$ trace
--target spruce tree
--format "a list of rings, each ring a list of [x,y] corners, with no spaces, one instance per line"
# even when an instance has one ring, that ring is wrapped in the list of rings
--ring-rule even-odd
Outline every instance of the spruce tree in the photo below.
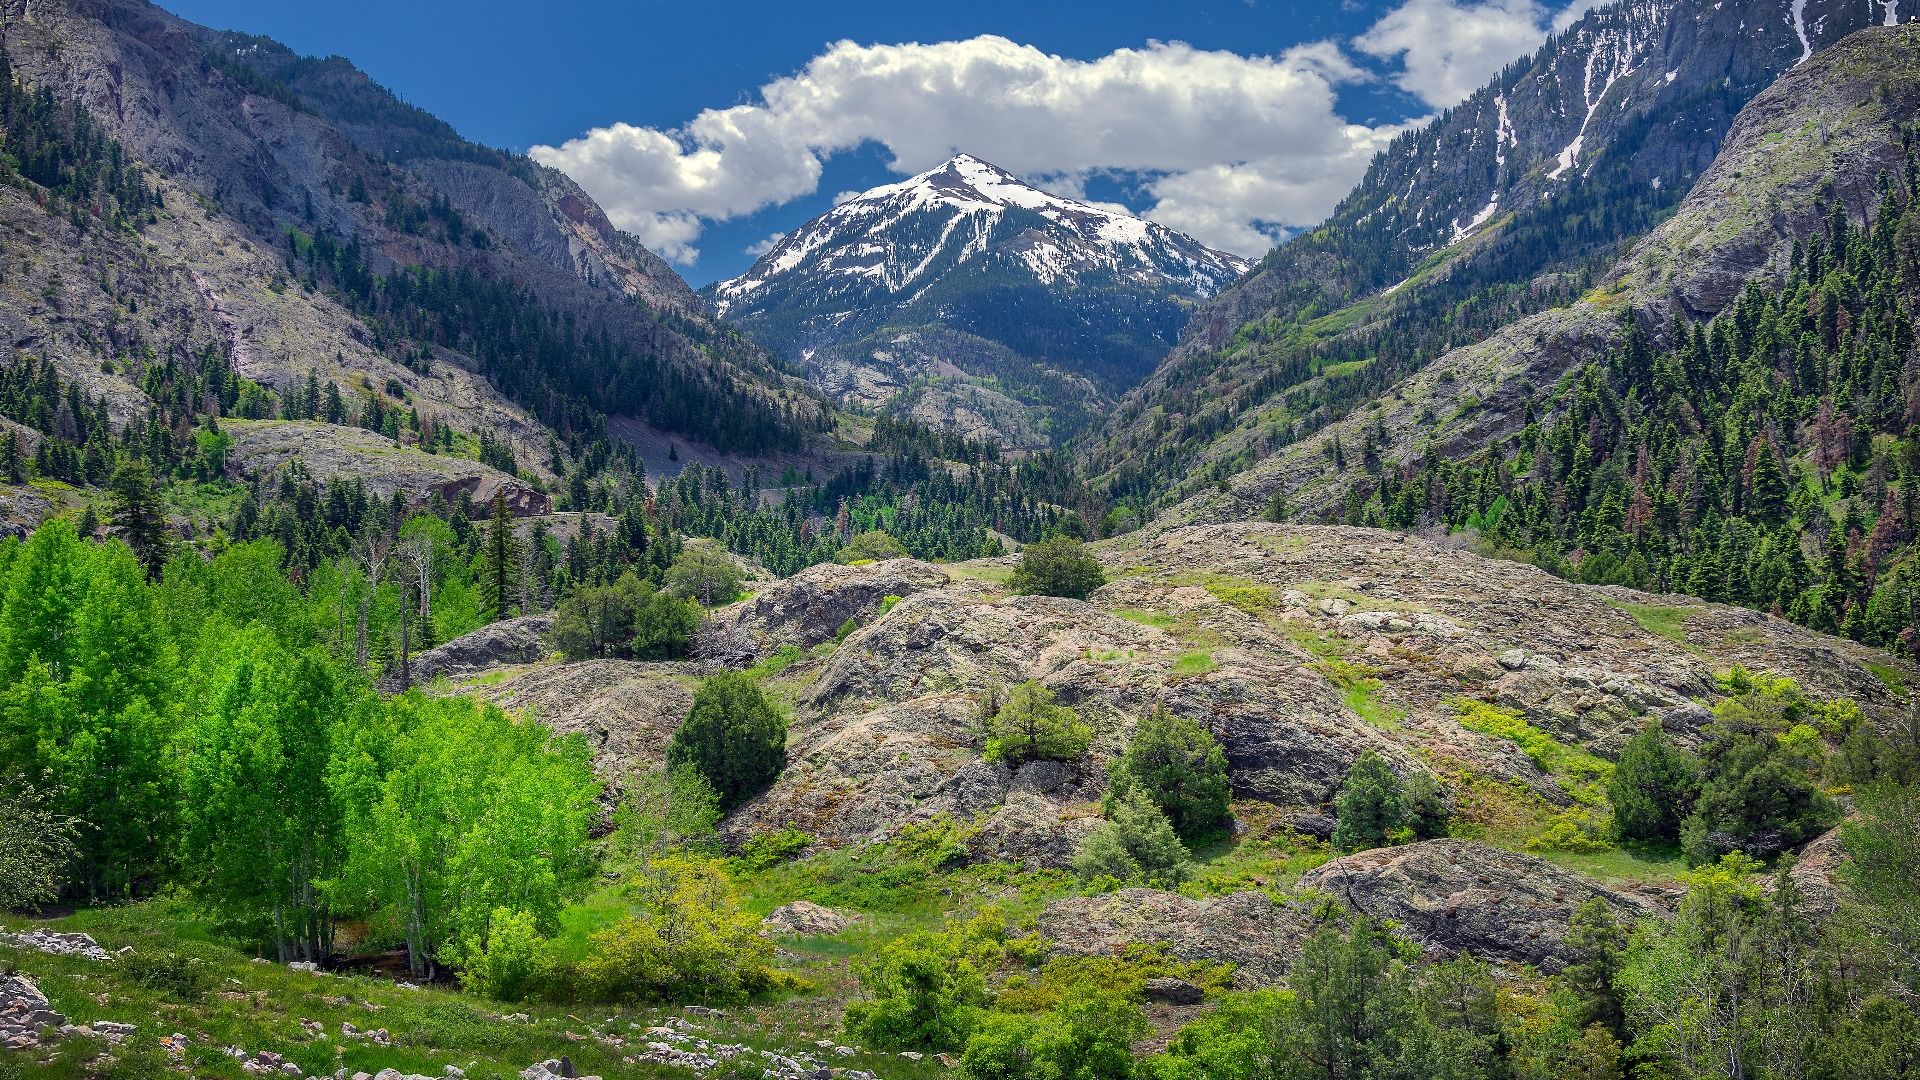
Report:
[[[144,463],[130,460],[121,465],[114,475],[112,485],[112,523],[151,577],[157,577],[167,558],[166,520],[150,472]]]
[[[521,555],[520,544],[515,534],[503,492],[496,492],[492,501],[489,523],[482,541],[479,580],[483,605],[490,621],[499,621],[511,617]]]

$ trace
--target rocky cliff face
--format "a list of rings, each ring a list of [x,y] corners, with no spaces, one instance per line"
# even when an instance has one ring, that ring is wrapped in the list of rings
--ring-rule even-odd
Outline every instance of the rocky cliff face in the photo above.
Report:
[[[1270,472],[1285,470],[1288,490],[1310,487],[1319,443],[1292,448],[1285,429],[1314,433],[1370,398],[1411,407],[1387,422],[1398,445],[1414,444],[1459,401],[1489,402],[1488,385],[1438,387],[1428,371],[1453,350],[1481,347],[1513,370],[1539,352],[1535,389],[1606,341],[1622,315],[1613,264],[1634,242],[1674,212],[1727,145],[1768,134],[1733,120],[1753,97],[1788,72],[1801,92],[1825,84],[1848,65],[1824,54],[1849,34],[1889,20],[1898,10],[1836,0],[1622,2],[1597,9],[1431,124],[1396,140],[1326,223],[1273,251],[1247,277],[1198,312],[1181,344],[1151,380],[1124,400],[1088,460],[1129,493],[1165,490],[1182,498],[1278,453],[1287,458],[1225,500],[1202,496],[1191,510],[1207,520],[1238,516],[1278,486]],[[1765,259],[1737,244],[1715,260],[1741,281]],[[1664,292],[1635,277],[1636,297],[1664,316]],[[1660,275],[1698,276],[1697,257],[1665,261]],[[1807,178],[1824,170],[1795,156],[1782,172]],[[1753,189],[1731,206],[1766,205],[1767,191]],[[1301,500],[1308,512],[1338,497],[1338,490]],[[1788,109],[1803,103],[1785,88],[1768,97]],[[1875,120],[1875,138],[1899,124],[1884,114]],[[1833,131],[1839,115],[1828,112],[1815,125]],[[1600,303],[1565,307],[1582,294]],[[1774,220],[1772,234],[1798,223]]]
[[[1193,300],[1212,294],[1245,271],[1247,263],[1157,224],[1040,191],[984,161],[963,154],[926,173],[863,193],[787,235],[741,277],[713,285],[707,292],[720,314],[778,353],[807,366],[815,382],[843,400],[894,409],[1011,448],[1037,448],[1086,424],[1090,412],[1141,378],[1175,341]]]

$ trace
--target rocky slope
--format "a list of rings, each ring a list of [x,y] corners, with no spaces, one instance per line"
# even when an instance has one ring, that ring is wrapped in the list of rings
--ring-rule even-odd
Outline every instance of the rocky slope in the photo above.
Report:
[[[1357,476],[1328,466],[1334,441],[1357,448],[1373,433],[1382,461],[1408,461],[1428,452],[1457,458],[1517,432],[1528,403],[1583,363],[1602,358],[1632,318],[1658,343],[1668,340],[1676,319],[1714,315],[1751,280],[1780,280],[1795,241],[1817,232],[1837,205],[1858,224],[1877,206],[1880,178],[1898,172],[1906,158],[1902,132],[1920,113],[1920,80],[1911,75],[1920,61],[1920,25],[1865,30],[1795,68],[1746,107],[1728,134],[1725,148],[1671,217],[1633,246],[1592,291],[1573,304],[1518,320],[1485,339],[1447,352],[1351,413],[1250,467],[1226,490],[1196,494],[1173,511],[1179,520],[1220,520],[1257,514],[1276,491],[1285,491],[1295,514],[1310,515],[1337,507]]]
[[[1106,768],[1142,717],[1158,707],[1203,721],[1221,742],[1249,828],[1326,836],[1330,802],[1356,755],[1373,749],[1401,772],[1428,771],[1453,790],[1463,828],[1482,840],[1446,840],[1354,855],[1310,871],[1284,899],[1249,891],[1204,901],[1142,890],[1060,902],[1040,923],[1058,950],[1110,953],[1133,941],[1160,942],[1181,957],[1234,962],[1245,986],[1275,982],[1318,919],[1320,898],[1397,923],[1438,956],[1460,952],[1552,970],[1571,909],[1597,895],[1629,917],[1671,904],[1671,892],[1600,884],[1517,848],[1564,816],[1581,814],[1585,774],[1523,749],[1516,730],[1552,741],[1570,761],[1607,761],[1643,726],[1656,722],[1683,744],[1696,742],[1722,692],[1715,675],[1735,665],[1791,677],[1817,698],[1849,697],[1880,725],[1895,724],[1910,706],[1899,684],[1920,679],[1911,663],[1748,610],[1567,582],[1537,570],[1400,534],[1331,526],[1209,525],[1100,545],[1109,581],[1087,601],[1007,594],[1005,560],[935,567],[907,560],[809,570],[716,613],[701,635],[703,660],[680,664],[530,662],[518,628],[435,650],[460,656],[442,690],[478,693],[566,732],[585,732],[610,780],[658,762],[702,672],[759,662],[764,686],[792,707],[788,767],[776,784],[732,814],[722,831],[736,842],[768,829],[794,825],[829,845],[870,841],[942,815],[959,821],[973,857],[1063,867],[1098,820]],[[1007,766],[982,760],[978,701],[990,687],[1039,680],[1094,728],[1094,749],[1083,761]],[[1810,893],[1834,857],[1814,858]]]
[[[1155,223],[1039,191],[986,162],[963,154],[926,173],[863,193],[787,235],[743,275],[708,289],[717,312],[778,353],[806,365],[814,381],[839,399],[874,408],[889,408],[1012,448],[1037,448],[1086,424],[1091,411],[1141,378],[1175,341],[1192,301],[1212,294],[1246,270],[1245,262]]]
[[[1702,312],[1716,310],[1729,284],[1761,269],[1781,238],[1805,226],[1803,203],[1829,177],[1871,186],[1876,173],[1850,173],[1844,152],[1825,145],[1834,136],[1870,158],[1897,151],[1861,149],[1899,129],[1905,104],[1865,102],[1880,77],[1855,70],[1863,59],[1879,59],[1898,90],[1904,63],[1873,50],[1905,47],[1904,30],[1881,30],[1850,45],[1845,58],[1827,55],[1846,35],[1893,18],[1898,9],[1829,0],[1622,2],[1597,9],[1433,123],[1394,142],[1324,225],[1276,249],[1242,282],[1210,302],[1156,376],[1124,401],[1088,460],[1124,495],[1193,499],[1181,517],[1214,520],[1250,514],[1278,487],[1305,491],[1298,509],[1310,513],[1339,500],[1337,481],[1320,491],[1321,455],[1350,410],[1379,400],[1390,450],[1400,455],[1421,444],[1430,427],[1465,420],[1436,441],[1443,451],[1478,443],[1503,426],[1513,404],[1604,347],[1628,307],[1663,332],[1676,287]],[[1722,150],[1746,156],[1759,140],[1811,125],[1815,135],[1757,176],[1713,165]],[[1643,245],[1619,267],[1612,264],[1678,208],[1710,262]],[[1723,190],[1680,204],[1711,172],[1745,179],[1731,204]],[[1734,124],[1744,105],[1784,75],[1754,116]],[[1202,490],[1250,468],[1227,495]],[[1772,127],[1783,109],[1797,114],[1790,126]],[[1662,267],[1649,281],[1642,254]]]
[[[353,403],[368,400],[414,408],[430,421],[501,438],[535,471],[545,465],[549,428],[567,422],[552,395],[565,395],[712,443],[745,434],[713,424],[728,408],[672,413],[662,395],[703,396],[769,421],[759,440],[800,439],[777,418],[781,408],[815,409],[763,353],[712,321],[682,281],[631,237],[613,228],[597,205],[566,177],[514,155],[469,144],[443,123],[392,97],[343,60],[302,58],[272,41],[202,28],[139,0],[8,0],[1,32],[16,78],[80,108],[135,161],[162,204],[128,233],[45,213],[28,191],[0,191],[0,225],[22,271],[5,275],[4,322],[13,349],[51,359],[62,377],[105,399],[118,421],[146,413],[138,357],[223,351],[245,377],[282,392],[298,390],[311,371]],[[465,339],[424,347],[397,335],[347,287],[358,272],[381,275],[422,268],[512,284],[526,305],[561,314],[650,364],[636,385],[599,389],[581,373],[529,355],[509,380],[503,359]],[[329,239],[359,257],[319,269],[298,257],[308,240]]]
[[[1403,771],[1428,770],[1534,824],[1575,805],[1576,778],[1550,771],[1479,719],[1490,706],[1574,751],[1610,758],[1640,727],[1656,721],[1683,743],[1695,741],[1720,693],[1714,674],[1735,665],[1791,676],[1817,697],[1848,697],[1888,724],[1907,706],[1883,677],[1920,678],[1906,662],[1748,610],[1570,583],[1540,571],[1399,534],[1328,526],[1218,525],[1184,528],[1102,552],[1111,581],[1086,601],[1005,594],[1003,562],[932,567],[907,560],[810,570],[717,613],[704,633],[700,664],[538,664],[468,684],[509,706],[529,706],[563,730],[590,730],[627,768],[661,746],[684,711],[689,679],[712,664],[748,665],[784,644],[795,648],[767,684],[793,703],[789,766],[784,776],[728,823],[733,836],[789,823],[834,843],[870,839],[943,813],[979,824],[978,851],[1060,866],[1097,815],[1105,762],[1121,751],[1138,719],[1159,706],[1204,721],[1225,747],[1236,797],[1274,803],[1294,829],[1325,834],[1327,806],[1357,754],[1374,749]],[[1085,761],[1008,767],[981,760],[977,702],[986,689],[1031,679],[1047,685],[1095,729],[1094,751]]]

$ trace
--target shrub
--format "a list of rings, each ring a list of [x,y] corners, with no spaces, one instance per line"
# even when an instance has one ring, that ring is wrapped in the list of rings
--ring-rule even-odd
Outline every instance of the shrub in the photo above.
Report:
[[[631,652],[634,657],[644,660],[670,660],[685,658],[702,618],[700,608],[694,602],[663,593],[655,593],[646,599],[634,613]]]
[[[668,569],[665,581],[665,591],[674,596],[694,600],[708,608],[731,603],[740,596],[746,575],[728,554],[711,543],[694,543],[687,546]]]
[[[590,1000],[612,1003],[659,1001],[735,1002],[794,984],[792,979],[771,967],[775,947],[759,933],[759,920],[744,910],[722,864],[708,860],[669,856],[656,861],[636,890],[638,912],[588,937],[588,952],[571,980],[579,994]]]
[[[1105,583],[1105,576],[1098,562],[1081,541],[1064,536],[1026,545],[1010,580],[1010,586],[1016,593],[1057,596],[1084,600],[1093,591]]]
[[[1405,781],[1403,787],[1403,803],[1406,825],[1417,839],[1432,839],[1448,835],[1451,823],[1452,806],[1447,790],[1438,780],[1424,772],[1418,772]]]
[[[707,679],[698,692],[688,717],[669,742],[666,758],[669,768],[692,766],[710,783],[723,809],[731,810],[773,781],[786,764],[786,720],[755,683],[740,673],[724,672]]]
[[[1381,756],[1370,750],[1361,754],[1354,762],[1335,802],[1337,825],[1332,838],[1335,847],[1343,851],[1356,851],[1395,843],[1395,836],[1407,827],[1403,784]]]
[[[1655,722],[1627,742],[1616,765],[1608,791],[1613,810],[1616,833],[1623,839],[1636,840],[1678,839],[1682,823],[1690,812],[1699,790],[1699,761],[1673,743]]]
[[[548,943],[540,933],[534,915],[500,906],[492,912],[484,941],[465,943],[457,966],[464,986],[470,991],[499,1001],[516,1002],[533,995],[549,968]]]
[[[1230,793],[1225,752],[1207,729],[1188,719],[1177,717],[1159,710],[1140,723],[1124,754],[1114,766],[1115,784],[1135,783],[1163,813],[1175,832],[1185,841],[1216,834],[1228,815]]]
[[[1139,1007],[1117,994],[1090,987],[1079,988],[1052,1010],[1036,1014],[990,1013],[966,1045],[961,1067],[968,1080],[1123,1080],[1136,1074],[1131,1045],[1152,1031]]]
[[[149,952],[138,950],[118,961],[122,973],[132,981],[144,987],[161,992],[182,1001],[197,1002],[206,994],[211,981],[203,963],[197,959],[172,952]]]
[[[1031,760],[1073,761],[1083,755],[1091,744],[1092,732],[1072,709],[1056,704],[1053,692],[1036,682],[1028,681],[1014,687],[1003,703],[995,693],[982,706],[988,712],[984,756],[989,760],[1002,760],[1015,767]]]
[[[855,535],[835,554],[835,561],[844,564],[880,561],[889,559],[905,557],[909,554],[901,543],[883,530],[869,530]]]
[[[1169,889],[1179,887],[1191,874],[1191,858],[1167,818],[1137,785],[1127,785],[1111,792],[1107,801],[1107,820],[1083,841],[1074,859],[1074,870],[1086,881],[1109,879],[1124,884],[1140,884]]]
[[[845,1024],[850,1035],[873,1047],[888,1050],[952,1051],[960,1049],[979,1023],[988,998],[981,957],[961,937],[918,932],[893,941],[856,968],[863,996],[847,1005]]]
[[[51,902],[59,895],[61,871],[75,854],[75,822],[51,811],[38,791],[16,776],[0,776],[0,911],[28,908]]]
[[[740,858],[742,865],[752,870],[762,870],[794,858],[813,842],[813,837],[804,831],[788,826],[772,832],[755,834],[743,845]]]
[[[1709,740],[1704,753],[1706,778],[1692,812],[1681,826],[1680,839],[1689,861],[1696,865],[1711,862],[1735,850],[1762,858],[1801,846],[1832,826],[1840,817],[1837,806],[1813,781],[1814,763],[1770,731],[1738,731],[1719,724]]]

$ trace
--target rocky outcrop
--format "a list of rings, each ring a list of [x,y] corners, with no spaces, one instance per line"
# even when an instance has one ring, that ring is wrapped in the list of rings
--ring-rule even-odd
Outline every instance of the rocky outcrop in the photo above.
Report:
[[[803,900],[781,905],[762,920],[762,933],[778,935],[809,936],[827,936],[842,933],[859,920],[857,916],[852,916]]]
[[[1351,528],[1250,524],[1192,527],[1111,544],[1100,554],[1112,581],[1086,601],[1003,594],[984,584],[1000,567],[962,564],[942,571],[953,583],[916,591],[847,637],[832,654],[788,675],[795,701],[786,774],[727,823],[734,838],[789,823],[832,843],[867,840],[942,814],[971,825],[971,856],[1061,867],[1097,819],[1107,760],[1122,751],[1139,719],[1159,707],[1204,722],[1224,746],[1236,795],[1275,803],[1310,832],[1326,832],[1326,808],[1357,754],[1372,749],[1405,774],[1428,768],[1500,781],[1562,806],[1573,804],[1570,789],[1509,741],[1469,728],[1462,711],[1475,701],[1502,707],[1563,744],[1609,758],[1647,723],[1658,723],[1684,743],[1696,740],[1719,691],[1713,675],[1735,663],[1792,677],[1819,698],[1850,697],[1879,720],[1892,721],[1905,706],[1866,663],[1908,665],[1868,649],[1749,611],[1571,583],[1538,570],[1395,533]],[[1080,762],[1031,764],[1017,773],[981,759],[980,701],[987,689],[1037,679],[1078,712],[1094,731],[1093,751]],[[762,593],[757,625],[826,630],[840,614],[806,616],[818,588],[772,586]],[[896,563],[821,571],[849,596],[895,589]],[[1671,640],[1667,625],[1643,626],[1635,613],[1651,609],[1682,621],[1688,641]]]
[[[772,582],[753,597],[714,612],[701,627],[694,644],[694,656],[737,666],[749,666],[787,644],[807,649],[833,639],[847,622],[864,623],[878,615],[889,597],[899,598],[951,584],[949,576],[931,564],[902,558],[859,567],[823,564],[810,567],[791,577]]]
[[[597,774],[616,787],[634,772],[657,767],[663,758],[666,744],[691,707],[695,678],[681,665],[594,659],[573,664],[536,666],[498,683],[468,686],[454,685],[451,692],[474,693],[503,707],[530,716],[558,734],[582,734],[592,752]]]
[[[1400,933],[1439,955],[1469,954],[1485,959],[1530,964],[1552,972],[1564,964],[1566,928],[1575,910],[1590,899],[1603,899],[1625,923],[1653,914],[1657,907],[1639,896],[1610,890],[1545,860],[1468,841],[1445,839],[1362,852],[1330,862],[1303,875],[1299,887],[1327,893],[1358,913],[1395,923]]]
[[[504,497],[510,515],[521,517],[549,514],[552,498],[504,472],[469,459],[423,452],[400,444],[374,431],[308,421],[264,421],[228,420],[223,426],[233,440],[230,461],[242,473],[269,475],[296,461],[316,481],[354,480],[363,484],[370,495],[389,500],[395,493],[418,505],[438,497],[451,505],[469,498],[476,514],[485,513],[496,494]]]
[[[426,684],[443,677],[458,678],[505,666],[537,663],[547,657],[551,650],[545,639],[552,625],[551,615],[532,615],[492,623],[414,656],[411,660],[411,675],[413,683]],[[390,691],[398,689],[398,672],[385,677],[382,688]]]
[[[1242,892],[1203,901],[1150,889],[1128,889],[1100,896],[1067,898],[1050,904],[1038,919],[1038,930],[1055,951],[1072,955],[1119,955],[1135,944],[1160,945],[1176,959],[1233,964],[1233,985],[1243,989],[1271,986],[1283,981],[1305,935],[1314,924],[1310,904],[1300,902],[1281,903],[1261,892]]]
[[[112,955],[87,933],[64,933],[39,929],[29,929],[18,933],[0,932],[0,945],[30,950],[56,956],[70,956],[98,962],[112,961]]]
[[[56,1031],[67,1023],[66,1017],[55,1011],[33,981],[22,974],[0,974],[0,1049],[16,1052],[30,1050],[39,1045],[45,1033],[50,1029]]]

